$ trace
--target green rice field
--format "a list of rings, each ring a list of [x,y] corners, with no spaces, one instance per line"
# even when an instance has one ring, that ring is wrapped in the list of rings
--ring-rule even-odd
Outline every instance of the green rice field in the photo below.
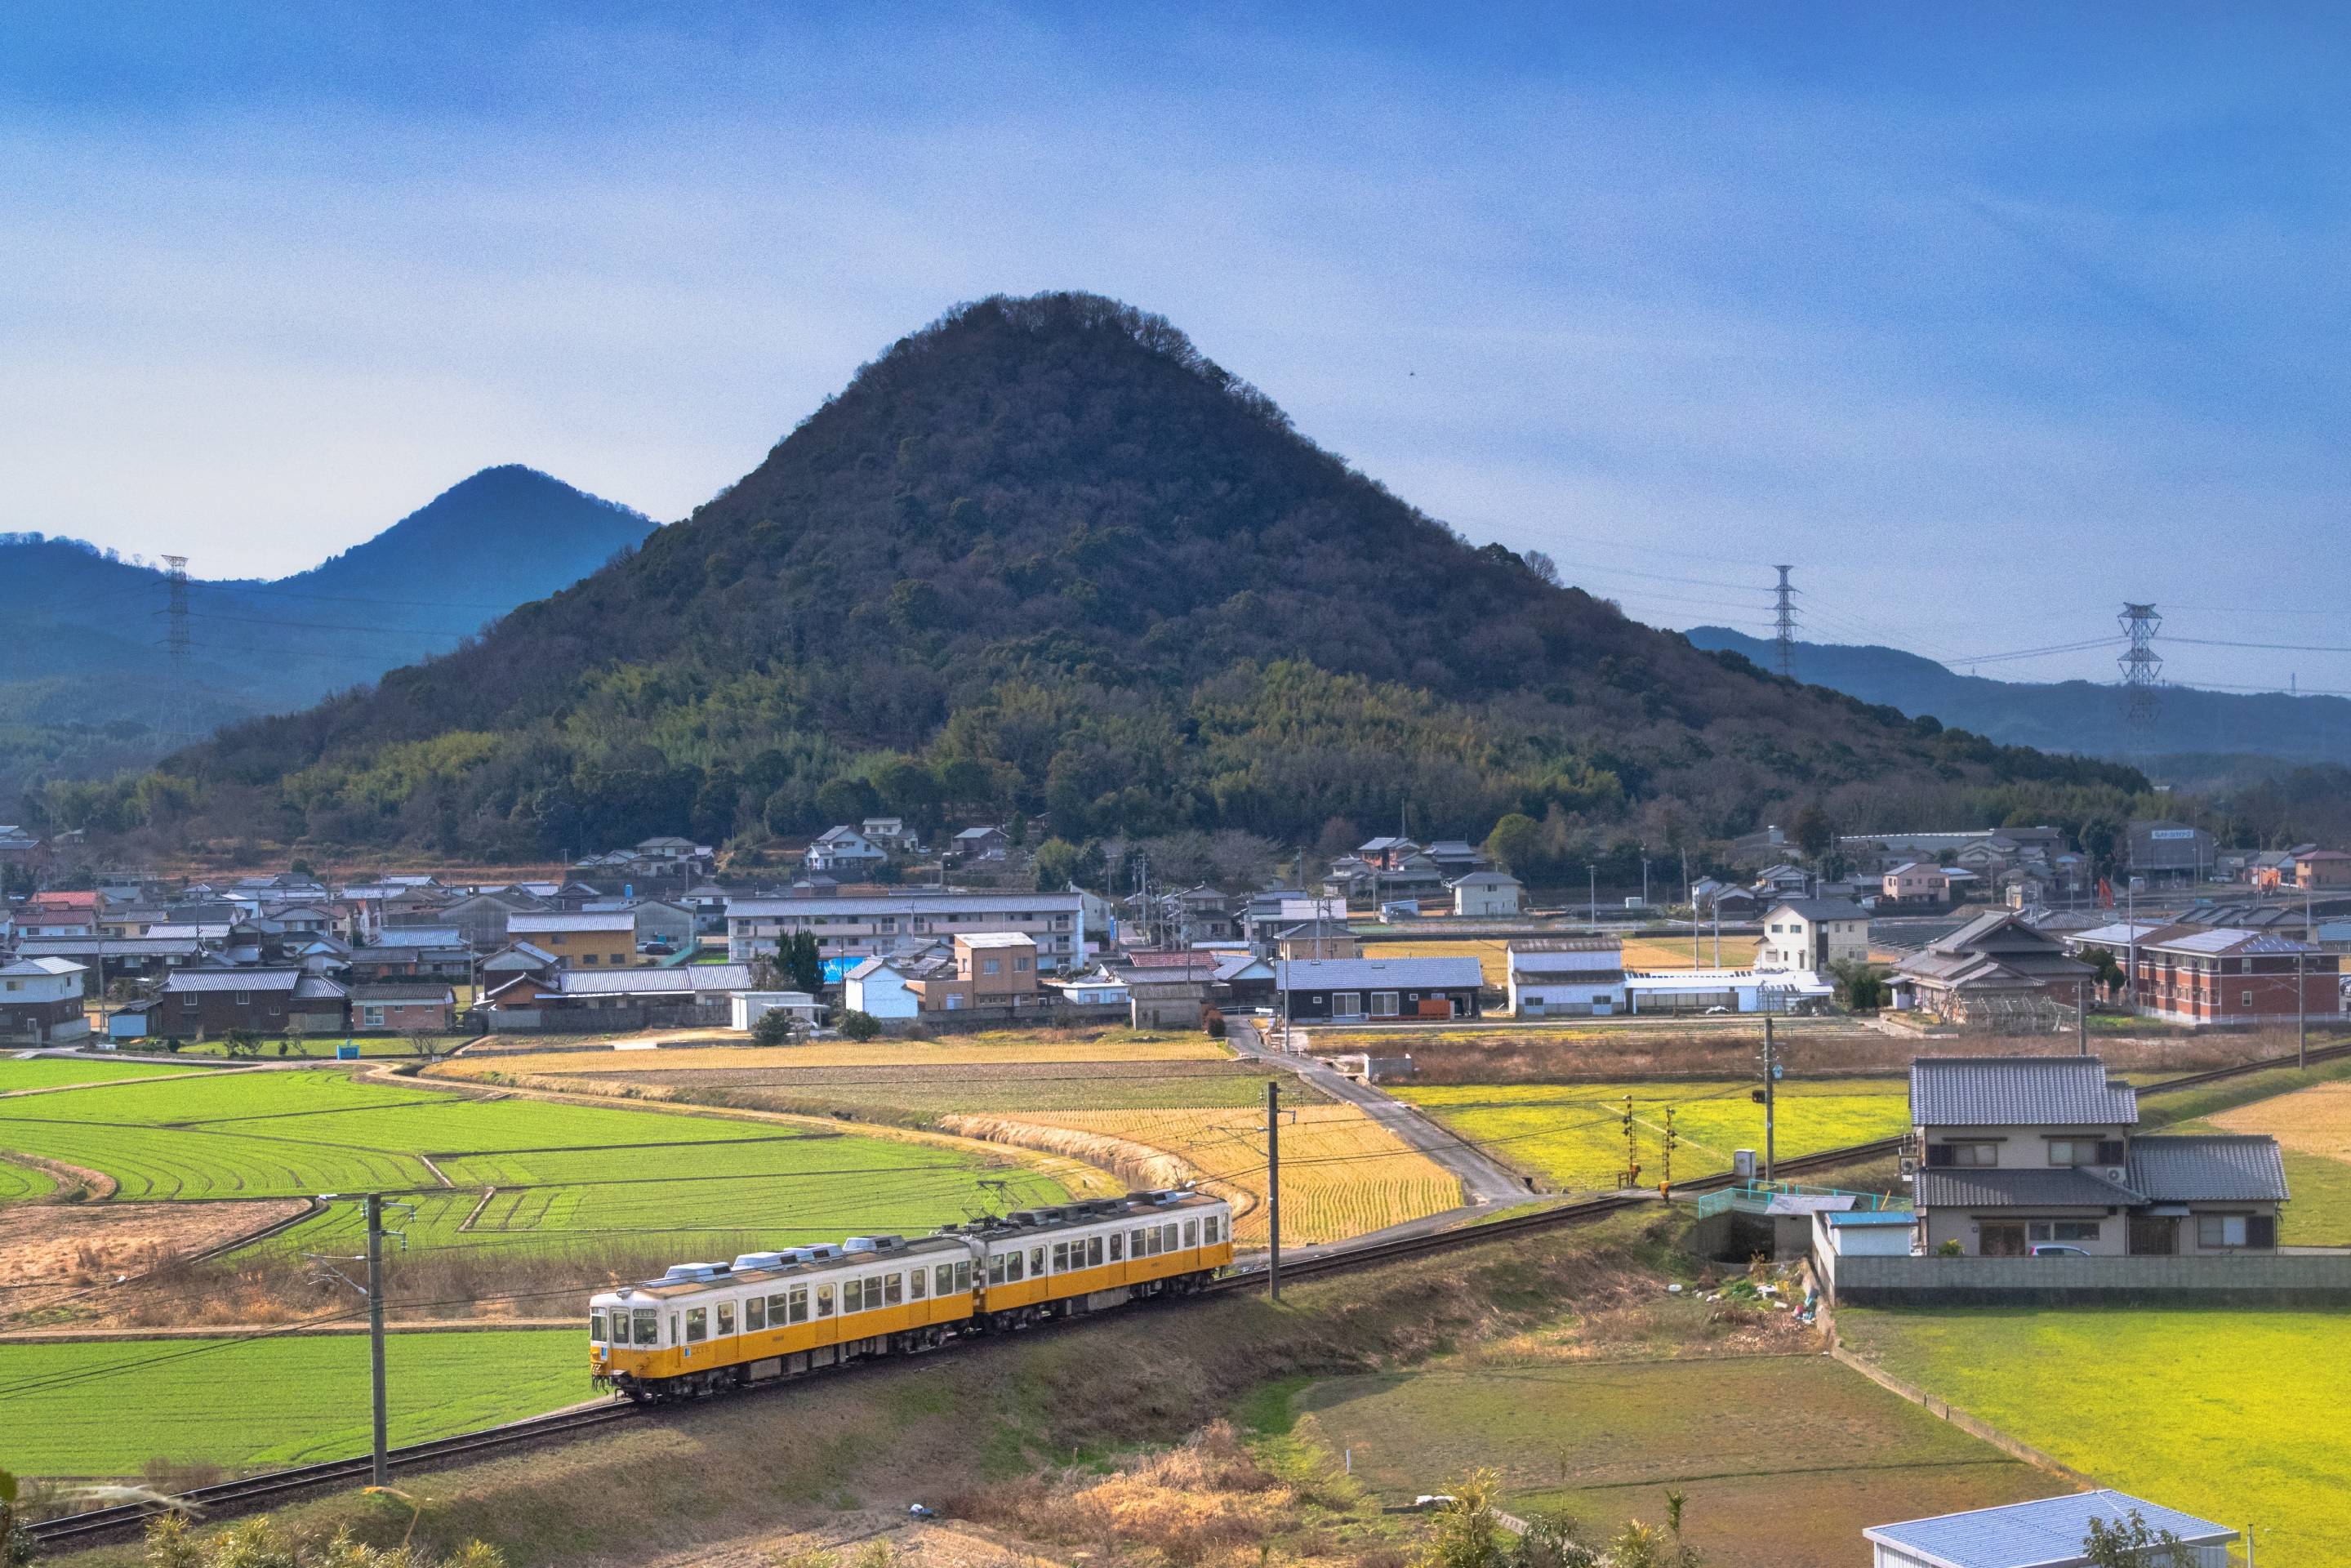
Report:
[[[206,1070],[199,1067],[143,1062],[49,1057],[18,1058],[0,1057],[0,1093],[70,1085],[98,1083],[132,1078],[176,1076]]]
[[[45,1197],[56,1190],[57,1183],[46,1171],[15,1162],[0,1159],[0,1203],[22,1201]]]
[[[1677,1143],[1671,1168],[1676,1182],[1728,1171],[1737,1148],[1764,1149],[1764,1108],[1750,1100],[1752,1081],[1650,1082],[1394,1087],[1396,1097],[1414,1103],[1497,1157],[1571,1191],[1613,1188],[1627,1160],[1621,1116],[1631,1095],[1642,1185],[1654,1186],[1662,1176],[1666,1112],[1671,1108]],[[1789,1156],[1899,1135],[1908,1116],[1906,1077],[1782,1082],[1776,1093],[1776,1151]]]
[[[1354,1479],[1391,1504],[1449,1488],[1472,1468],[1492,1468],[1501,1476],[1506,1507],[1521,1515],[1559,1510],[1609,1531],[1631,1516],[1659,1522],[1668,1489],[1686,1493],[1687,1539],[1715,1562],[1751,1568],[1800,1568],[1855,1560],[1863,1527],[1893,1520],[1996,1505],[2069,1490],[2062,1482],[1970,1437],[1843,1366],[1816,1355],[1537,1364],[1521,1367],[1349,1376],[1311,1385],[1289,1401],[1298,1434],[1334,1455],[1350,1454]]]
[[[150,1461],[220,1466],[233,1470],[308,1462],[362,1454],[370,1444],[370,1361],[365,1335],[341,1334],[217,1340],[119,1340],[101,1343],[0,1344],[0,1469],[35,1476],[136,1477]],[[584,1332],[507,1330],[463,1333],[392,1333],[386,1343],[392,1444],[413,1443],[543,1412],[596,1397],[588,1381]]]
[[[581,1106],[516,1098],[482,1098],[359,1079],[333,1071],[294,1071],[92,1087],[0,1102],[0,1146],[104,1171],[119,1180],[120,1199],[193,1200],[386,1191],[416,1207],[401,1223],[410,1249],[454,1245],[549,1250],[623,1242],[689,1248],[697,1239],[755,1236],[771,1245],[836,1238],[852,1231],[918,1231],[977,1210],[1058,1201],[1062,1189],[1023,1166],[973,1157],[945,1147],[792,1126],[624,1107]],[[272,1243],[295,1249],[314,1248],[360,1226],[358,1205],[344,1203]]]
[[[2110,1485],[2207,1519],[2259,1525],[2259,1557],[2307,1568],[2351,1568],[2351,1451],[2333,1414],[2351,1399],[2351,1362],[2341,1352],[2351,1312],[2190,1309],[2102,1309],[1842,1310],[1838,1328],[1847,1344],[1901,1377]]]

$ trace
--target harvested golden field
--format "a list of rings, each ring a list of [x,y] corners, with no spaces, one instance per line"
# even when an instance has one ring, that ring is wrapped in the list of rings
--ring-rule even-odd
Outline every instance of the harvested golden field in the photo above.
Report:
[[[1106,1164],[1129,1179],[1161,1184],[1196,1177],[1235,1201],[1237,1239],[1245,1247],[1267,1240],[1264,1118],[1257,1109],[1201,1109],[1025,1113],[1018,1115],[942,1117],[946,1130]],[[1286,1116],[1281,1134],[1284,1242],[1300,1245],[1342,1239],[1458,1207],[1463,1201],[1458,1179],[1383,1129],[1353,1104],[1301,1106]]]
[[[536,1074],[606,1073],[623,1069],[632,1076],[661,1072],[732,1069],[904,1068],[1117,1061],[1224,1061],[1231,1059],[1225,1047],[1198,1034],[1153,1034],[1119,1030],[1098,1035],[1054,1032],[1016,1036],[974,1035],[934,1040],[878,1039],[870,1041],[824,1040],[799,1046],[773,1047],[692,1044],[650,1049],[636,1041],[590,1049],[462,1055],[434,1071],[436,1076],[475,1077],[486,1071],[525,1071]]]
[[[1365,941],[1362,949],[1364,958],[1475,956],[1479,960],[1485,986],[1499,989],[1508,987],[1507,941],[1499,939]]]
[[[2225,1132],[2273,1134],[2284,1148],[2351,1162],[2351,1082],[2323,1082],[2221,1112],[2206,1118],[2216,1127]]]
[[[1691,946],[1687,937],[1628,936],[1624,945],[1625,967],[1635,970],[1664,970],[1717,967],[1718,942],[1710,931],[1701,931],[1698,948],[1699,963],[1694,967],[1691,961]],[[1751,965],[1761,942],[1759,937],[1726,935],[1719,939],[1719,967],[1742,967]]]

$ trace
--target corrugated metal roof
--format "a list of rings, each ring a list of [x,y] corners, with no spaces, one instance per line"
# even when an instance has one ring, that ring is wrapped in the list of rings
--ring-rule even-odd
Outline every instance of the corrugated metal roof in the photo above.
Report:
[[[1865,1539],[1894,1546],[1951,1568],[2071,1568],[2087,1562],[2083,1550],[2091,1520],[2111,1524],[2122,1522],[2135,1512],[2155,1529],[2169,1531],[2189,1545],[2234,1542],[2236,1530],[2111,1490],[2069,1495],[1867,1528]]]
[[[235,969],[178,969],[166,976],[163,989],[167,994],[270,990],[294,991],[303,977],[303,971],[294,968],[242,968]]]
[[[2056,1207],[2094,1207],[2137,1205],[2145,1196],[2082,1169],[2066,1167],[2001,1169],[1934,1167],[1918,1172],[1916,1200],[1920,1208],[1954,1207],[1970,1208]]]
[[[1771,913],[1785,909],[1806,920],[1816,921],[1866,921],[1870,916],[1858,904],[1845,899],[1782,898],[1774,902]]]
[[[508,917],[507,935],[584,931],[611,933],[634,931],[634,915],[625,912],[605,913],[577,912],[573,913],[517,913]]]
[[[1286,989],[1477,989],[1484,984],[1479,960],[1471,956],[1371,959],[1281,960],[1275,965],[1278,987]]]
[[[753,983],[749,966],[739,963],[601,971],[560,971],[555,977],[563,995],[695,994],[749,990]]]
[[[2130,1126],[2138,1121],[2135,1090],[2126,1083],[2109,1082],[2103,1061],[2095,1057],[1930,1057],[1913,1060],[1909,1102],[1913,1124],[1925,1126],[2017,1125]]]
[[[2221,1135],[2164,1134],[2133,1139],[2128,1166],[2130,1184],[2155,1202],[2284,1201],[2290,1197],[2279,1144],[2267,1135]]]
[[[454,1001],[454,990],[446,984],[428,982],[405,982],[391,981],[361,984],[352,987],[350,994],[353,1000],[361,1003],[392,1004],[414,1003],[450,1003]]]
[[[726,910],[728,917],[769,918],[790,915],[829,915],[987,914],[1029,915],[1077,914],[1082,907],[1081,894],[1072,894],[1014,893],[935,893],[743,899],[730,899]]]

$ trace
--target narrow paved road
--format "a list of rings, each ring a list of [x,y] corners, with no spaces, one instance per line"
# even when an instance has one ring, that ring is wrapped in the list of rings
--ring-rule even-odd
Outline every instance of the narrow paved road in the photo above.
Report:
[[[1240,1055],[1290,1072],[1331,1098],[1354,1105],[1412,1148],[1432,1159],[1460,1178],[1468,1209],[1486,1210],[1495,1206],[1525,1202],[1532,1197],[1528,1182],[1442,1125],[1369,1084],[1359,1082],[1310,1057],[1269,1049],[1252,1022],[1228,1018],[1228,1041]]]

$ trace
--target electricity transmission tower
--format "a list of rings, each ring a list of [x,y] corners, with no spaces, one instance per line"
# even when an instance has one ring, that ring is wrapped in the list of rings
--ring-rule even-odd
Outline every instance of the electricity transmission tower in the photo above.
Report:
[[[187,559],[185,556],[167,555],[162,558],[165,564],[167,633],[166,642],[172,686],[172,714],[165,727],[169,731],[185,733],[190,702],[188,664],[190,647]]]
[[[2126,603],[2116,620],[2128,639],[2128,648],[2116,661],[2122,674],[2123,710],[2126,721],[2137,728],[2151,729],[2159,715],[2162,659],[2153,649],[2153,640],[2162,622],[2153,603]]]
[[[1773,568],[1780,574],[1776,591],[1775,635],[1776,672],[1780,676],[1792,678],[1796,625],[1794,615],[1793,595],[1795,591],[1789,580],[1792,565],[1778,565]]]

